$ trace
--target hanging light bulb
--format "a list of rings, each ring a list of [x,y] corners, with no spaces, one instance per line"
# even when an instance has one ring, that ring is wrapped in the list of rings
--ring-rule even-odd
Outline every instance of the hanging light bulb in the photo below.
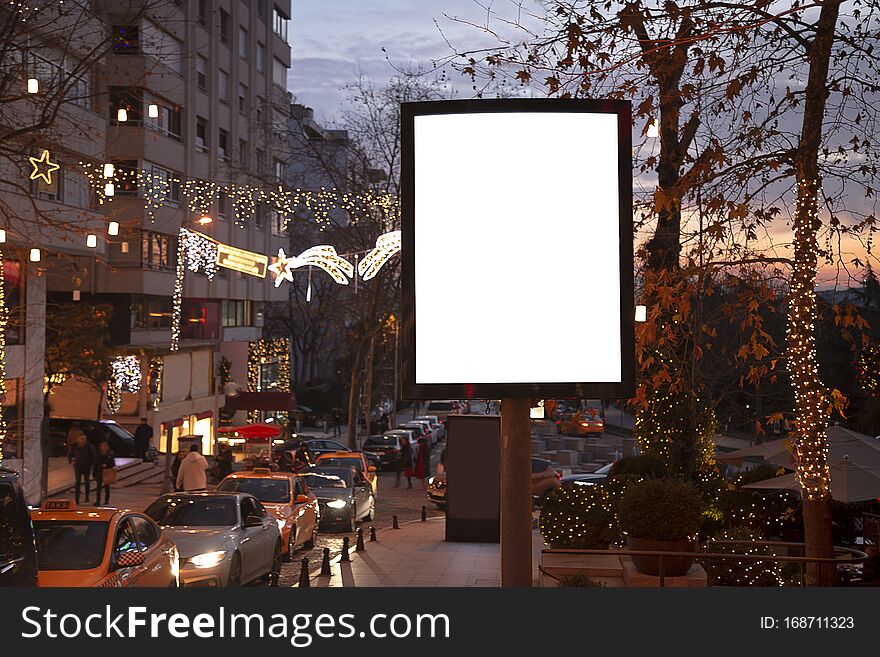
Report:
[[[93,234],[87,234],[86,245],[89,248],[97,248],[97,235]]]
[[[7,231],[4,229],[0,229],[0,244],[8,242],[7,241]]]
[[[647,321],[647,309],[645,305],[637,305],[635,309],[635,321],[642,323]]]
[[[152,103],[148,105],[148,116],[151,118],[159,118],[159,107],[156,103]]]
[[[125,122],[128,120],[128,116],[126,108],[119,108],[117,111],[117,122]]]
[[[119,233],[119,223],[116,221],[110,221],[108,225],[108,235],[113,236],[117,236]]]
[[[107,182],[104,187],[104,195],[107,197],[113,197],[115,194],[115,185],[111,182]]]
[[[72,293],[72,300],[75,301],[80,301],[81,299],[81,291],[77,289],[74,289]]]
[[[659,128],[658,123],[656,119],[652,119],[648,126],[647,133],[648,138],[655,138],[659,136]]]
[[[201,215],[197,221],[198,224],[203,225],[207,225],[212,223],[213,222],[213,218],[211,216],[207,215]]]
[[[39,248],[30,248],[29,259],[32,262],[39,262],[41,259],[41,252]]]
[[[35,94],[39,93],[39,80],[36,78],[29,78],[27,81],[27,93],[31,94]]]
[[[115,167],[113,163],[107,163],[103,164],[103,178],[112,178],[115,173]]]
[[[128,253],[129,251],[129,242],[125,241],[124,241],[120,243],[120,249],[122,253]]]

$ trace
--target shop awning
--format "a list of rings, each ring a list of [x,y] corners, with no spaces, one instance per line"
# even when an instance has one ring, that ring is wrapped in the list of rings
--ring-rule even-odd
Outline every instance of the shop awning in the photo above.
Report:
[[[298,407],[294,392],[261,391],[261,392],[241,392],[235,396],[227,396],[224,411],[228,412],[257,410],[262,411],[292,411]]]

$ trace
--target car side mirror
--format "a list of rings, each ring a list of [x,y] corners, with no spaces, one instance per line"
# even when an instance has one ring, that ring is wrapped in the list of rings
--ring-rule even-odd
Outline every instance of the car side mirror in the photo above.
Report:
[[[370,472],[376,472],[377,468],[373,465],[369,465],[367,469],[369,473]]]
[[[308,496],[303,494],[300,494],[296,496],[295,500],[295,504],[304,504],[309,502],[309,498]]]
[[[263,520],[258,516],[254,515],[250,515],[246,517],[244,523],[244,527],[247,528],[259,527],[263,525]]]

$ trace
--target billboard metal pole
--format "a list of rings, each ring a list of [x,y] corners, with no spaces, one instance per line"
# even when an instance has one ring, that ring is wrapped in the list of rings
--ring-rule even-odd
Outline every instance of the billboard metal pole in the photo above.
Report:
[[[531,517],[532,505],[531,484],[531,451],[530,402],[529,398],[504,398],[501,404],[501,506],[500,523],[501,545],[501,586],[506,587],[532,587],[532,558]]]

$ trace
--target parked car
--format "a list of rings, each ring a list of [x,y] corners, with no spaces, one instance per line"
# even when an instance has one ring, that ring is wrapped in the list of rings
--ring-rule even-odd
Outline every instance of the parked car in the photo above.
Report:
[[[292,417],[295,421],[297,413],[301,413],[300,418],[302,422],[302,426],[314,427],[318,429],[325,429],[326,423],[325,414],[314,410],[306,406],[299,405],[292,413]]]
[[[8,469],[0,468],[0,587],[33,587],[38,585],[38,576],[37,555],[34,531],[28,506],[26,502],[18,473]]]
[[[229,475],[221,481],[216,490],[220,492],[237,492],[253,494],[275,517],[281,534],[283,547],[283,557],[289,561],[297,547],[301,546],[307,549],[314,547],[317,534],[320,514],[317,498],[309,491],[304,481],[292,473],[274,472],[266,468],[255,468],[254,470],[237,472]]]
[[[454,414],[458,412],[458,402],[451,400],[435,400],[428,403],[426,411],[426,414],[437,416],[440,420],[444,422],[449,414]]]
[[[423,418],[417,418],[405,423],[405,427],[411,426],[416,424],[420,424],[424,426],[426,430],[425,436],[426,435],[432,446],[437,444],[440,439],[440,431],[438,427],[434,425],[431,421]]]
[[[381,468],[396,469],[401,460],[403,445],[409,443],[414,455],[417,448],[417,442],[412,431],[404,429],[388,430],[383,434],[368,437],[364,444],[364,449],[379,456]]]
[[[413,431],[417,441],[423,437],[430,442],[429,443],[433,444],[433,433],[427,422],[411,421],[401,424],[396,428],[403,429],[407,429]]]
[[[181,493],[161,495],[146,509],[146,513],[160,525],[164,534],[177,544],[180,555],[180,579],[183,586],[238,586],[280,571],[282,552],[281,534],[276,520],[256,497],[249,493]]]
[[[367,456],[362,452],[343,451],[323,454],[317,458],[317,465],[324,467],[354,467],[370,483],[372,490],[374,496],[378,496],[378,484],[377,467],[368,462]]]
[[[446,510],[446,472],[439,472],[428,479],[427,493],[430,501],[436,505],[438,509]]]
[[[568,485],[575,484],[580,485],[589,485],[603,483],[608,480],[608,475],[613,463],[608,463],[592,473],[572,474],[561,477],[561,485]]]
[[[531,461],[531,491],[534,499],[538,504],[547,493],[560,485],[560,476],[549,461],[533,457]],[[431,502],[441,509],[446,509],[447,478],[445,472],[439,472],[428,479],[427,495]]]
[[[101,442],[107,441],[115,457],[136,457],[134,436],[126,429],[113,420],[99,420],[56,418],[51,418],[49,422],[50,442],[50,455],[54,457],[67,457],[68,449],[67,436],[74,423],[77,422],[89,441],[96,449]],[[147,455],[148,460],[155,461],[158,457],[158,452],[155,447],[151,445]]]
[[[431,423],[432,428],[436,433],[438,441],[442,441],[445,437],[446,432],[444,422],[440,420],[438,416],[434,415],[423,415],[415,418],[416,421],[427,421]]]
[[[375,498],[371,486],[364,476],[354,468],[349,466],[335,467],[318,466],[302,471],[299,475],[317,497],[320,505],[322,527],[340,525],[350,531],[354,531],[356,522],[361,520],[370,521],[375,517]]]
[[[36,538],[39,572],[39,586],[44,587],[178,587],[179,555],[174,541],[162,533],[158,525],[144,514],[113,508],[79,508],[74,501],[67,499],[49,499],[38,509],[31,512]]]

